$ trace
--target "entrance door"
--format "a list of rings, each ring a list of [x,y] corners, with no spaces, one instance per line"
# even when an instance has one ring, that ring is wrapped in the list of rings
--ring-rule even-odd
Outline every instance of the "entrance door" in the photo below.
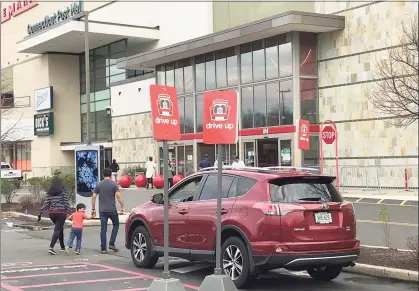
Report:
[[[256,152],[255,141],[250,141],[248,142],[244,142],[244,162],[246,166],[251,167],[255,167],[256,165]]]
[[[286,139],[282,140],[279,140],[279,144],[280,162],[280,166],[292,166],[292,140],[290,139]]]
[[[257,140],[257,153],[258,167],[272,167],[277,166],[279,165],[278,156],[278,140],[279,139],[276,138],[272,139],[261,139]]]

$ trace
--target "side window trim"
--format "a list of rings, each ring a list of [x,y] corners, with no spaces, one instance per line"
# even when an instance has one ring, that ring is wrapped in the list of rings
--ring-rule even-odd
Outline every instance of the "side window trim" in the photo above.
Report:
[[[202,188],[207,177],[207,174],[203,175],[198,175],[191,177],[186,178],[181,184],[177,184],[174,188],[173,187],[169,194],[169,201],[172,194],[176,193],[179,190],[186,184],[193,182],[193,180],[199,178],[197,177],[202,177],[197,191],[197,195],[195,196],[194,200],[190,201],[178,202],[172,202],[172,204],[189,203],[193,202],[197,200],[196,197],[199,197],[202,190]]]
[[[193,201],[198,201],[200,200],[203,188],[205,185],[206,180],[207,180],[209,176],[215,176],[218,174],[205,174],[205,181],[200,180],[202,181],[201,182],[199,191],[199,195],[198,195],[196,200]],[[233,182],[230,185],[229,191],[231,187],[231,186],[236,178],[237,178],[237,176],[229,174],[223,174],[223,177],[231,177],[233,178]],[[221,199],[224,199],[236,198],[236,196],[233,196],[234,197],[226,197]],[[217,200],[215,199],[210,199],[206,200],[202,200],[204,201],[208,201]],[[237,195],[237,188],[236,190],[236,195]],[[202,183],[203,181],[204,183]]]

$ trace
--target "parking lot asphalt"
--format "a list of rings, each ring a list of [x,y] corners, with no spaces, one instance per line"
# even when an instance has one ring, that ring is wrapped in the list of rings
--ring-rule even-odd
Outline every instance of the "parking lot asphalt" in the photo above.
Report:
[[[59,252],[55,257],[47,254],[51,230],[35,231],[26,231],[19,229],[10,229],[4,224],[1,235],[1,290],[20,291],[28,289],[53,291],[84,291],[93,290],[110,291],[147,290],[153,280],[161,277],[163,266],[160,260],[154,269],[138,269],[132,263],[129,250],[123,248],[123,231],[118,235],[117,244],[120,248],[119,253],[99,254],[99,227],[86,227],[83,234],[82,255],[77,255],[71,252],[67,254]],[[346,273],[342,273],[334,282],[317,282],[310,278],[306,272],[291,272],[284,270],[276,270],[251,282],[249,287],[242,291],[315,290],[370,291],[396,291],[418,290],[418,285]],[[185,291],[198,290],[205,276],[213,272],[212,266],[194,263],[175,258],[170,258],[171,277],[180,279],[184,285]],[[68,239],[68,228],[64,236]]]

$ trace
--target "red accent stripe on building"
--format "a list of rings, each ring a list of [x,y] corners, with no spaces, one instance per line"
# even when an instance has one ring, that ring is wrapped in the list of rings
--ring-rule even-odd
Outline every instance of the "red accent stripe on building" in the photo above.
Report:
[[[267,130],[267,134],[273,134],[290,133],[294,133],[296,129],[294,125],[289,125],[285,126],[278,126],[263,128],[259,128],[245,129],[239,130],[239,136],[266,135],[263,130]],[[200,139],[204,138],[202,133],[189,133],[187,134],[182,134],[181,136],[181,140],[191,140]],[[310,132],[314,133],[318,133],[319,131],[320,126],[318,125],[310,125]]]

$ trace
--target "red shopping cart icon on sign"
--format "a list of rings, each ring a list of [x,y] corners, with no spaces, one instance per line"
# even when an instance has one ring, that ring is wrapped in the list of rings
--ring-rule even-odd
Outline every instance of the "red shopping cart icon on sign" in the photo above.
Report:
[[[210,112],[211,120],[218,121],[223,121],[228,120],[230,113],[231,108],[226,100],[214,100],[212,105],[210,108]]]
[[[158,95],[157,106],[159,110],[159,115],[166,116],[172,116],[173,114],[173,103],[171,100],[169,95],[165,94],[160,94]]]

